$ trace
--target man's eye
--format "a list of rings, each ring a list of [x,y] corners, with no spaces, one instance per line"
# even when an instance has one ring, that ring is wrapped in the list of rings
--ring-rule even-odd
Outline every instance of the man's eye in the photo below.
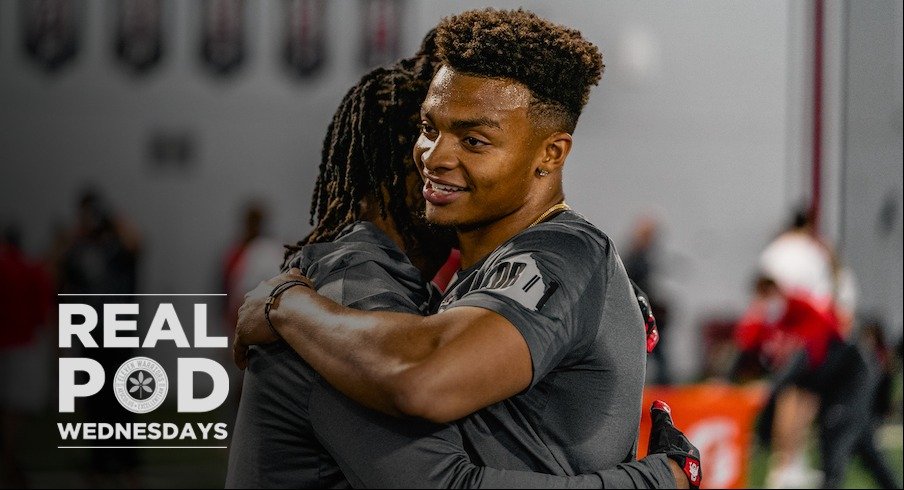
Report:
[[[420,125],[421,132],[426,135],[429,135],[435,133],[435,129],[429,124],[425,122],[421,122]]]
[[[475,147],[486,145],[487,143],[475,137],[467,137],[463,139],[465,140],[464,141],[468,146]]]

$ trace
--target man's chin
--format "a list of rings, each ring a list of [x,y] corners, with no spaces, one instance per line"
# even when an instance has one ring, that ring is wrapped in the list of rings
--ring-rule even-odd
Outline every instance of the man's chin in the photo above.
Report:
[[[454,228],[427,223],[421,230],[423,238],[422,243],[440,247],[458,248],[458,235]]]
[[[431,243],[444,245],[448,245],[452,247],[457,247],[458,243],[456,230],[453,225],[447,225],[440,222],[435,222],[429,219],[425,212],[421,212],[413,219],[414,231],[418,241],[425,243]]]
[[[457,227],[458,223],[454,216],[442,209],[428,204],[424,215],[425,219],[431,226],[439,228],[453,228]]]
[[[486,225],[486,221],[471,221],[463,220],[461,216],[450,213],[442,212],[432,212],[428,209],[425,218],[430,225],[436,228],[450,230],[457,232],[466,232],[481,228]]]
[[[448,206],[443,207],[432,205],[428,203],[425,209],[424,218],[426,222],[435,227],[442,228],[459,232],[468,232],[480,229],[494,222],[499,217],[495,216],[479,217],[465,216],[460,212],[454,211]]]

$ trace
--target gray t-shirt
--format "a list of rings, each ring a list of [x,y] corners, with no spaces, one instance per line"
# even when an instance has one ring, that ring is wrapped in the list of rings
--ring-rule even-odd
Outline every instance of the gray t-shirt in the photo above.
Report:
[[[522,334],[530,350],[533,366],[533,379],[529,389],[516,396],[482,410],[462,421],[461,428],[479,464],[560,474],[579,474],[635,459],[641,409],[646,357],[644,324],[632,287],[612,242],[605,234],[574,212],[566,211],[513,237],[478,264],[458,274],[440,306],[440,311],[465,305],[490,309],[508,319]]]
[[[530,462],[491,468],[473,463],[458,425],[434,425],[420,420],[394,418],[363,408],[329,386],[322,378],[283,341],[252,349],[230,450],[226,487],[313,487],[332,488],[353,487],[498,488],[585,488],[667,487],[674,484],[665,458],[659,456],[593,474],[574,476],[556,476],[517,470],[531,470]],[[431,300],[430,290],[421,282],[420,273],[384,234],[370,223],[358,223],[346,229],[334,242],[305,246],[294,263],[314,281],[319,292],[340,303],[360,309],[425,313]],[[504,462],[510,453],[506,450],[496,459],[497,448],[488,446],[481,455]]]
[[[335,460],[325,449],[311,419],[312,397],[317,390],[331,389],[310,366],[283,341],[250,348],[247,370],[244,374],[243,389],[231,443],[226,483],[227,488],[266,487],[304,487],[347,488],[348,483]],[[385,310],[421,313],[426,309],[430,294],[418,272],[403,253],[381,232],[371,224],[362,222],[349,226],[334,242],[306,245],[294,258],[291,265],[298,267],[315,283],[320,293],[341,304],[367,310]]]

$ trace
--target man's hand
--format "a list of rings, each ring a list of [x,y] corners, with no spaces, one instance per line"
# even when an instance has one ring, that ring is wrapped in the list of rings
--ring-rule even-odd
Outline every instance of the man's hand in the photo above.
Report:
[[[274,289],[280,285],[290,281],[304,281],[309,287],[313,287],[308,279],[302,275],[298,269],[294,268],[286,272],[260,283],[256,288],[245,295],[245,300],[239,310],[233,349],[233,356],[236,366],[244,370],[247,365],[248,346],[271,343],[279,339],[278,335],[268,322],[265,312],[266,306]],[[271,311],[279,306],[279,295],[271,303]]]
[[[670,465],[676,478],[677,488],[689,488],[683,485],[688,485],[694,489],[699,488],[702,477],[702,470],[700,464],[700,451],[692,445],[685,435],[675,427],[670,415],[671,410],[669,406],[660,400],[652,402],[651,410],[652,425],[648,447],[648,454],[664,454],[670,458]]]
[[[645,293],[635,286],[634,286],[637,301],[644,319],[644,323],[646,335],[646,343],[647,353],[652,353],[660,339],[656,320],[651,307]]]

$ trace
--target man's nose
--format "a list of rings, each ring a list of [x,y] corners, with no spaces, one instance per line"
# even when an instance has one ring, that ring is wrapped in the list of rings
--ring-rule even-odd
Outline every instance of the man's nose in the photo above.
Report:
[[[440,134],[435,140],[429,142],[421,154],[421,159],[426,170],[433,172],[451,169],[458,165],[458,161],[457,154],[455,150],[457,144],[454,139]]]

